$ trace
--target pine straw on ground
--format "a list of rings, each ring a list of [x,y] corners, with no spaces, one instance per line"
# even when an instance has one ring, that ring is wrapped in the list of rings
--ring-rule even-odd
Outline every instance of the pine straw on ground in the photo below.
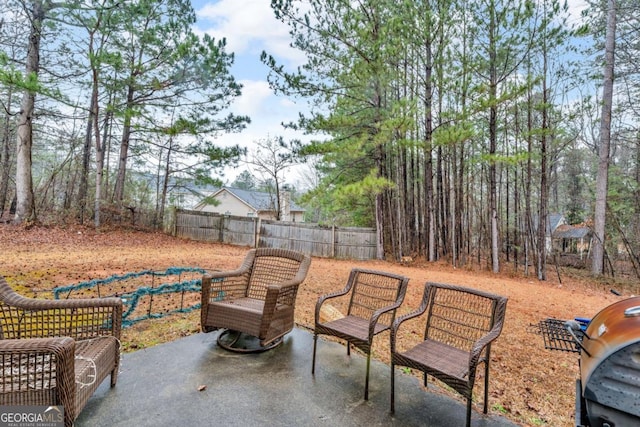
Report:
[[[402,310],[402,314],[418,307],[426,280],[472,287],[509,297],[505,327],[492,349],[489,404],[491,413],[501,414],[522,425],[559,427],[574,425],[575,381],[578,374],[577,354],[545,350],[540,336],[533,333],[531,325],[547,317],[566,319],[577,316],[592,317],[601,309],[619,299],[609,292],[609,286],[595,284],[587,279],[573,278],[561,271],[562,284],[552,268],[547,281],[512,273],[495,275],[478,269],[455,269],[443,263],[412,262],[408,265],[382,261],[362,261],[313,258],[309,273],[299,292],[296,309],[296,322],[301,327],[312,328],[314,308],[318,295],[344,288],[351,267],[358,267],[394,272],[411,278]],[[47,293],[51,288],[114,275],[151,269],[160,270],[176,266],[221,270],[237,268],[248,248],[227,245],[180,240],[163,234],[126,230],[97,231],[85,228],[29,228],[0,225],[0,272],[21,293],[49,297]],[[131,351],[199,332],[199,313],[193,312],[139,323],[123,332],[124,351]],[[388,363],[388,334],[376,338],[373,354],[375,358]],[[402,341],[408,341],[420,335],[418,327],[406,329]],[[481,404],[482,390],[477,385],[474,396]],[[476,382],[479,386],[483,380],[481,375]]]

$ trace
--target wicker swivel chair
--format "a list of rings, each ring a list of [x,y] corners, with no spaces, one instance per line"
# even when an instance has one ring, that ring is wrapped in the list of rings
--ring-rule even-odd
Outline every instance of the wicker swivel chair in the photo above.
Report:
[[[109,298],[49,300],[27,298],[17,294],[0,276],[0,405],[29,405],[64,406],[64,426],[71,426],[93,393],[107,376],[111,375],[111,387],[116,385],[120,357],[120,337],[122,317],[122,301],[118,298]]]
[[[298,288],[307,275],[311,258],[301,253],[284,249],[260,248],[248,252],[241,266],[237,270],[211,273],[203,276],[201,298],[201,327],[204,333],[219,329],[224,329],[217,338],[218,345],[228,350],[244,353],[269,350],[282,342],[283,336],[291,331],[294,325],[294,310]],[[252,337],[259,341],[257,345],[251,342]]]
[[[316,305],[315,316],[314,343],[312,361],[312,374],[315,374],[315,366],[317,339],[320,334],[337,337],[347,341],[347,354],[350,355],[350,348],[351,344],[365,353],[367,357],[364,400],[368,400],[369,379],[371,348],[374,336],[389,329],[395,317],[396,311],[403,301],[409,279],[405,277],[385,272],[360,269],[352,269],[346,287],[340,291],[319,297]],[[348,296],[349,300],[346,316],[338,319],[322,322],[320,316],[323,304],[330,299],[337,298],[342,296]]]
[[[501,333],[505,316],[507,298],[468,288],[446,284],[426,283],[422,303],[417,310],[396,319],[391,330],[391,413],[394,412],[394,378],[396,366],[404,366],[424,372],[424,385],[427,386],[427,376],[431,375],[446,384],[465,397],[467,401],[466,426],[470,426],[472,397],[478,363],[484,362],[484,402],[483,413],[487,413],[488,403],[489,367],[491,344]],[[402,323],[411,319],[416,319],[426,313],[426,327],[423,341],[405,351],[400,349],[398,343],[398,331]]]

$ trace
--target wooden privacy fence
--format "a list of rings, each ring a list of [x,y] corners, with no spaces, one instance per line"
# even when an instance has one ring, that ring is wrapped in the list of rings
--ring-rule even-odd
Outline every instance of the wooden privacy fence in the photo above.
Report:
[[[219,242],[243,246],[290,249],[321,257],[362,260],[375,259],[376,249],[375,228],[337,227],[326,227],[313,224],[275,221],[249,217],[229,216],[216,213],[176,209],[172,213],[167,225],[167,231],[174,236],[201,241]]]

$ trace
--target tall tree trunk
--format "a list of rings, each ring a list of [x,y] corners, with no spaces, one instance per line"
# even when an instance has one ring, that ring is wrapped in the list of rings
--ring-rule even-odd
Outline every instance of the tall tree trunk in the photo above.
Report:
[[[103,185],[104,157],[104,150],[101,141],[102,139],[100,133],[98,115],[98,103],[97,98],[98,96],[97,83],[95,83],[92,104],[94,104],[94,111],[93,115],[94,119],[94,131],[96,146],[96,180],[95,184],[94,219],[94,224],[96,228],[100,228],[101,222],[100,212],[101,206]]]
[[[99,48],[96,52],[95,39],[97,29],[101,27],[102,15],[99,15],[93,31],[90,31],[90,36],[88,44],[90,61],[92,82],[91,103],[91,116],[93,120],[93,131],[95,139],[96,152],[95,157],[96,166],[95,189],[94,212],[94,227],[99,228],[101,224],[101,216],[100,214],[103,192],[104,158],[105,160],[104,149],[100,132],[99,113],[99,91],[100,77],[99,73],[100,67],[99,60]]]
[[[28,221],[34,221],[36,218],[33,191],[32,171],[33,115],[35,103],[35,94],[33,90],[26,89],[23,95],[17,126],[16,167],[16,210],[13,223],[19,224]],[[31,4],[31,24],[25,70],[25,77],[32,75],[37,76],[39,72],[41,31],[43,22],[45,18],[46,8],[41,0],[34,0]]]
[[[505,246],[505,262],[510,263],[510,258],[511,248],[513,244],[512,239],[511,195],[510,191],[512,183],[510,174],[511,170],[511,166],[507,166],[504,172],[505,178],[505,186],[504,190],[505,198],[505,216],[504,214],[505,234],[504,238]],[[505,114],[503,126],[503,129],[505,141],[509,141],[509,120]],[[508,158],[510,154],[509,149],[510,147],[508,143],[506,146],[506,152],[505,154]]]
[[[608,0],[607,21],[606,32],[602,108],[600,130],[599,164],[596,182],[596,196],[594,218],[594,235],[592,269],[592,275],[602,275],[604,270],[604,256],[606,212],[608,185],[608,173],[611,131],[611,123],[613,94],[614,72],[615,36],[616,28],[616,0]]]
[[[384,222],[383,218],[384,204],[384,200],[383,193],[379,192],[375,195],[375,220],[377,233],[376,246],[376,259],[380,260],[384,259]],[[375,154],[376,160],[376,168],[380,177],[382,167],[382,147],[377,145]]]
[[[497,198],[497,173],[495,156],[497,152],[497,65],[496,42],[496,15],[495,5],[490,8],[489,39],[489,55],[490,79],[489,94],[490,102],[489,135],[490,140],[489,155],[489,205],[492,271],[497,274],[500,270],[499,255],[499,240],[498,221]]]
[[[521,229],[520,208],[520,176],[519,172],[520,168],[520,163],[514,169],[513,201],[513,214],[514,220],[513,229],[514,233],[513,238],[513,259],[514,271],[518,271],[519,261],[519,253],[521,242]],[[516,153],[520,153],[519,142],[520,127],[519,120],[519,116],[520,110],[517,102],[515,103],[514,110],[514,126],[516,135],[514,143],[515,143],[514,149]]]
[[[87,205],[87,197],[88,187],[89,171],[91,156],[92,129],[93,125],[94,103],[94,98],[92,95],[90,105],[83,146],[82,167],[80,174],[80,180],[77,197],[77,203],[78,213],[77,217],[80,224],[84,224],[85,212]]]
[[[433,99],[432,76],[433,66],[431,40],[427,39],[425,45],[425,98],[424,105],[425,111],[424,115],[425,125],[425,164],[424,169],[426,220],[427,230],[427,256],[429,261],[436,261],[437,257],[436,246],[436,222],[435,201],[433,179],[432,145],[433,121]]]
[[[531,262],[531,251],[534,245],[532,244],[533,230],[534,227],[531,202],[532,194],[531,184],[533,176],[533,103],[532,86],[528,83],[527,92],[527,122],[526,126],[527,152],[526,175],[525,182],[525,197],[524,228],[522,233],[524,241],[523,243],[524,249],[524,271],[525,275],[529,275],[529,265]],[[527,64],[529,76],[531,73],[531,61]]]
[[[635,184],[635,189],[633,194],[634,198],[634,219],[631,230],[632,236],[636,236],[634,243],[635,252],[640,252],[640,181],[640,134],[636,135],[635,148],[635,168],[634,172]]]
[[[164,178],[162,182],[162,190],[160,200],[160,206],[156,208],[157,215],[156,220],[156,226],[163,223],[164,214],[164,210],[166,205],[166,200],[168,192],[168,187],[171,174],[171,159],[173,151],[173,137],[170,137],[167,149],[165,165],[164,166]],[[162,151],[159,155],[162,156]]]
[[[540,160],[541,164],[540,177],[540,196],[538,217],[539,217],[537,261],[537,274],[538,280],[546,280],[546,253],[547,231],[550,239],[552,231],[547,216],[548,191],[547,172],[547,148],[548,126],[548,115],[547,72],[547,53],[545,49],[543,53],[543,72],[542,83],[543,87],[542,130],[542,136],[540,142]],[[547,224],[550,228],[547,230]]]
[[[468,193],[469,179],[465,179],[467,169],[465,160],[466,152],[464,142],[459,144],[459,150],[458,157],[454,156],[451,161],[458,164],[455,189],[456,197],[456,208],[453,213],[455,217],[456,231],[456,250],[459,255],[459,260],[458,264],[454,263],[455,267],[466,264],[470,251],[470,224],[469,217],[470,205],[468,201]],[[460,95],[460,111],[464,114],[467,110],[467,99],[470,76],[468,61],[466,61],[468,49],[469,38],[467,28],[466,18],[464,18],[463,24],[462,51],[463,65],[460,78],[462,82],[462,91]]]
[[[127,108],[125,116],[119,156],[118,167],[113,200],[119,206],[121,205],[124,197],[124,190],[127,166],[128,153],[129,149],[131,130],[131,109],[133,105],[134,88],[133,85],[129,85],[127,95]]]
[[[100,227],[101,221],[100,213],[102,198],[103,182],[104,160],[104,150],[100,133],[99,118],[98,88],[99,80],[97,65],[92,63],[92,98],[91,102],[92,110],[91,116],[93,117],[93,131],[95,139],[96,151],[96,172],[94,210],[94,224],[96,228]],[[91,56],[96,55],[93,51],[93,33],[90,45]]]
[[[0,218],[4,212],[8,197],[9,181],[11,166],[11,146],[10,142],[12,137],[15,137],[10,130],[11,116],[10,110],[11,108],[13,91],[9,86],[7,95],[6,106],[4,117],[4,129],[2,132],[2,137],[0,143]]]

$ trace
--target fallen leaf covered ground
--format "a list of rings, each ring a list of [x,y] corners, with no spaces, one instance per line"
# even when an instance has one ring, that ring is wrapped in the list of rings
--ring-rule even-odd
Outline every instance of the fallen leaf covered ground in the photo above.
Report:
[[[318,295],[344,288],[350,270],[354,267],[388,271],[410,277],[409,287],[402,309],[402,314],[418,307],[426,281],[459,284],[503,295],[509,297],[505,327],[492,349],[489,404],[491,412],[501,414],[522,425],[563,427],[574,426],[575,381],[578,375],[578,358],[577,354],[546,350],[541,337],[532,332],[532,325],[547,317],[566,319],[578,316],[592,317],[601,309],[621,298],[609,293],[610,285],[571,275],[563,270],[558,274],[550,265],[548,281],[539,281],[534,277],[525,277],[521,272],[496,274],[472,268],[455,269],[446,263],[430,263],[418,260],[407,264],[382,261],[362,261],[313,258],[309,274],[300,289],[296,307],[296,322],[300,327],[312,328],[315,305]],[[212,270],[223,270],[237,268],[249,248],[229,245],[181,240],[164,234],[129,230],[98,231],[87,228],[73,228],[19,227],[6,224],[0,226],[0,273],[22,294],[44,298],[51,297],[51,288],[142,270],[164,270],[170,267],[199,267]],[[123,331],[123,351],[132,351],[199,332],[199,311],[140,322]],[[388,334],[376,338],[373,354],[376,359],[389,363]],[[408,341],[420,333],[410,327],[401,339]],[[474,396],[481,404],[482,396],[480,375]]]

